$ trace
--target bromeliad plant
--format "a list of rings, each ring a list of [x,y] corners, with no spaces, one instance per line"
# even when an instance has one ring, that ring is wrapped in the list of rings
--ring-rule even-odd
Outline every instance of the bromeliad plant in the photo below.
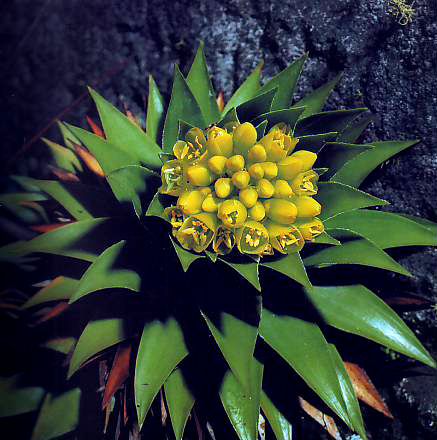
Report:
[[[321,330],[330,326],[369,339],[435,368],[434,360],[394,311],[364,285],[345,281],[345,265],[365,266],[411,276],[384,250],[402,246],[437,245],[436,225],[425,220],[378,210],[388,203],[357,189],[376,167],[418,141],[389,141],[360,144],[355,143],[371,120],[365,108],[325,112],[321,111],[339,77],[292,104],[292,95],[307,56],[300,58],[264,85],[260,84],[261,64],[244,82],[225,105],[214,93],[201,45],[186,78],[176,66],[171,98],[167,108],[155,82],[150,78],[146,128],[145,132],[131,115],[125,116],[92,89],[103,130],[91,121],[94,133],[60,122],[66,147],[46,140],[57,162],[53,170],[59,180],[48,181],[14,177],[22,192],[2,195],[2,203],[14,211],[25,201],[44,210],[51,199],[57,202],[57,211],[50,210],[44,224],[32,225],[32,229],[41,233],[34,238],[7,245],[1,249],[2,259],[19,264],[29,264],[28,255],[51,254],[66,260],[57,277],[22,305],[27,312],[55,303],[44,318],[60,319],[67,314],[77,326],[67,339],[55,335],[42,345],[67,355],[69,386],[60,394],[21,380],[21,376],[7,377],[1,386],[10,395],[21,395],[1,412],[6,415],[39,410],[33,440],[54,438],[75,429],[78,423],[80,392],[74,379],[100,360],[100,368],[112,359],[112,368],[101,374],[101,388],[108,421],[113,418],[115,437],[137,426],[144,431],[153,419],[150,409],[160,394],[163,414],[169,413],[176,438],[181,440],[191,412],[199,429],[225,430],[212,403],[217,395],[240,440],[256,440],[260,410],[278,439],[291,439],[291,424],[281,400],[298,384],[299,393],[332,413],[363,438],[367,437],[353,384],[335,344],[336,332],[327,340]],[[318,269],[334,267],[335,285],[326,285]],[[281,358],[290,367],[284,376],[279,366]],[[73,262],[82,264],[72,276]],[[259,279],[260,267],[265,281],[262,288]],[[313,285],[306,270],[320,283]],[[69,418],[56,417],[67,409]]]

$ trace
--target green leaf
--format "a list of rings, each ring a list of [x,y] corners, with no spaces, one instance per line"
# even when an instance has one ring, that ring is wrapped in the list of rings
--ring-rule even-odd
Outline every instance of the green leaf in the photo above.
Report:
[[[79,280],[67,277],[62,276],[58,276],[49,284],[41,289],[26,302],[21,308],[25,309],[49,302],[64,300],[68,300],[74,293],[76,291],[79,284]]]
[[[251,383],[253,363],[252,361],[256,342],[258,334],[258,328],[228,313],[221,313],[218,324],[219,328],[212,322],[206,314],[201,312],[213,336],[225,359],[235,376],[246,391],[252,390],[253,385]]]
[[[303,68],[303,66],[309,56],[305,53],[303,56],[296,60],[285,69],[283,70],[264,85],[262,87],[259,91],[259,93],[263,93],[274,88],[278,87],[278,91],[274,99],[272,106],[272,110],[277,110],[289,108],[294,94],[295,88]]]
[[[114,204],[112,199],[107,192],[97,187],[74,182],[66,182],[47,180],[36,180],[32,179],[33,184],[37,186],[55,200],[69,212],[75,220],[83,220],[92,219],[95,217],[101,217],[110,214]]]
[[[170,237],[170,239],[176,252],[176,254],[181,264],[182,268],[184,272],[187,272],[191,264],[198,259],[205,258],[205,256],[200,254],[190,252],[190,251],[184,249],[180,246]]]
[[[6,205],[12,205],[21,204],[24,202],[36,202],[43,201],[47,200],[47,196],[41,193],[37,192],[16,192],[12,193],[6,193],[0,194],[0,203]]]
[[[140,163],[152,169],[159,169],[162,164],[158,154],[162,151],[157,144],[136,124],[131,121],[127,116],[122,113],[95,91],[89,87],[90,93],[97,107],[104,130],[106,138],[108,142],[136,159]]]
[[[413,333],[393,310],[372,292],[362,285],[315,287],[306,290],[308,297],[326,322],[330,325],[341,330],[367,338],[392,349],[432,367],[437,367],[435,362]]]
[[[311,151],[317,153],[322,149],[326,142],[335,141],[338,135],[338,132],[331,132],[327,133],[319,134],[303,136],[298,136],[299,141],[296,147],[296,151],[300,150],[304,150]]]
[[[74,150],[74,145],[72,144],[80,144],[80,140],[70,131],[65,123],[58,120],[57,123],[59,129],[63,138],[65,145],[69,148],[73,150]]]
[[[213,88],[208,69],[204,52],[204,43],[201,41],[194,60],[187,77],[187,83],[197,102],[202,112],[206,127],[220,118],[220,114],[216,100],[216,94]]]
[[[397,214],[403,217],[408,219],[413,222],[421,225],[427,229],[437,234],[437,223],[435,223],[431,221],[421,217],[414,216],[403,214]]]
[[[374,121],[373,115],[369,114],[363,116],[361,115],[351,121],[347,126],[341,133],[338,139],[339,142],[352,143],[356,142],[357,140],[365,130],[370,123]]]
[[[220,391],[220,397],[224,408],[240,440],[255,440],[258,438],[257,434],[260,406],[260,397],[262,384],[263,366],[257,360],[253,358],[251,372],[252,377],[251,381],[254,390],[250,393],[245,390],[232,372],[228,371],[225,376]]]
[[[299,253],[292,253],[285,256],[279,258],[275,260],[267,261],[261,263],[262,266],[267,267],[285,275],[299,283],[304,286],[311,286],[311,283],[309,279]]]
[[[156,173],[146,168],[136,165],[131,165],[126,167],[120,168],[111,172],[107,177],[108,182],[115,196],[120,203],[132,203],[135,212],[138,218],[142,217],[143,211],[143,201],[151,183],[153,183],[153,178],[157,177]]]
[[[145,216],[154,216],[160,218],[161,218],[167,221],[167,219],[164,215],[164,211],[165,207],[161,201],[161,195],[158,191],[154,196],[151,201],[149,205],[145,214]]]
[[[277,91],[277,87],[265,92],[266,93],[259,94],[253,98],[241,104],[236,108],[239,120],[244,122],[246,121],[250,121],[256,118],[260,115],[270,112],[273,100]]]
[[[31,440],[50,440],[61,436],[75,430],[79,422],[79,415],[81,391],[78,387],[58,395],[49,393],[45,398],[32,434]]]
[[[87,361],[95,355],[108,348],[122,341],[128,337],[126,326],[124,320],[119,318],[111,318],[91,321],[87,324],[78,341],[71,359],[68,372],[68,379]]]
[[[195,400],[187,386],[179,368],[176,368],[169,376],[164,385],[165,394],[171,421],[176,440],[182,440],[185,427],[187,421]]]
[[[203,129],[206,125],[200,108],[186,81],[179,70],[178,66],[175,67],[173,86],[171,98],[167,112],[164,126],[163,139],[163,148],[164,152],[171,153],[174,145],[178,138],[179,120],[183,120],[192,125]]]
[[[259,291],[261,291],[261,286],[259,280],[258,272],[258,268],[259,264],[253,261],[245,263],[235,263],[219,257],[218,259],[232,268],[240,274],[244,278],[253,286]]]
[[[0,417],[8,417],[35,411],[39,408],[45,394],[45,390],[40,387],[25,385],[21,378],[21,375],[18,374],[10,377],[0,377]]]
[[[296,128],[296,136],[302,136],[322,133],[335,132],[341,132],[349,123],[352,120],[359,114],[368,110],[365,108],[355,108],[357,109],[330,111],[314,114],[308,117],[300,119],[297,123]]]
[[[163,322],[156,320],[145,324],[141,338],[136,361],[134,385],[135,391],[135,401],[140,429],[141,429],[152,402],[159,390],[175,367],[177,366],[188,353],[181,328],[174,318],[170,318]]]
[[[329,352],[337,374],[343,399],[348,412],[352,427],[360,436],[363,440],[367,439],[360,407],[352,384],[349,376],[346,370],[344,363],[339,354],[336,348],[332,343],[328,345]]]
[[[272,429],[277,440],[293,440],[292,429],[291,425],[283,414],[279,411],[268,397],[265,392],[262,392],[261,397],[261,407]]]
[[[332,245],[336,246],[341,245],[341,242],[337,240],[331,236],[325,231],[324,232],[312,240],[311,243],[316,244]]]
[[[234,93],[230,99],[225,106],[222,115],[226,115],[228,112],[230,110],[249,100],[255,96],[260,89],[260,80],[261,70],[263,66],[262,61],[256,68],[246,79]]]
[[[85,296],[93,292],[105,289],[114,288],[126,289],[136,292],[140,292],[141,282],[141,276],[135,271],[123,264],[123,252],[125,249],[126,241],[120,241],[107,249],[101,254],[97,258],[88,268],[82,277],[77,288],[69,302],[72,303]]]
[[[265,120],[256,125],[257,137],[258,140],[262,138],[265,134],[266,128],[268,124],[268,122],[269,121]]]
[[[395,141],[373,142],[372,144],[375,148],[361,154],[348,162],[333,175],[331,180],[347,184],[351,186],[358,187],[371,172],[378,166],[396,154],[418,143],[418,140],[412,140],[410,141]]]
[[[49,232],[40,235],[29,241],[20,241],[4,246],[0,248],[0,260],[10,261],[32,253],[45,253],[70,257],[92,262],[105,249],[122,238],[127,233],[122,229],[121,222],[116,219],[104,218],[96,218],[98,219],[86,220],[72,223]]]
[[[45,138],[40,138],[49,148],[51,152],[56,165],[60,168],[75,174],[78,171],[82,171],[83,169],[81,164],[79,160],[75,154],[72,150],[62,146]]]
[[[423,226],[400,215],[388,212],[369,210],[357,210],[337,215],[325,222],[325,227],[330,228],[339,228],[348,229],[357,233],[365,237],[370,240],[382,249],[405,246],[437,246],[437,234]]]
[[[131,165],[139,165],[139,161],[130,154],[110,143],[106,140],[94,134],[80,128],[67,124],[68,128],[73,132],[88,149],[98,162],[106,175],[117,169]]]
[[[240,123],[237,113],[236,108],[234,107],[227,112],[217,124],[220,127],[224,127],[226,124],[231,123]]]
[[[164,123],[164,101],[162,97],[158,87],[156,83],[151,75],[149,75],[149,88],[147,108],[146,123],[146,133],[155,143],[159,144],[161,141],[161,135]]]
[[[322,205],[322,212],[319,217],[324,221],[328,219],[344,212],[351,211],[356,209],[374,206],[383,206],[388,205],[388,202],[347,185],[336,182],[320,182],[318,185],[318,193],[315,197],[318,202]]]
[[[327,142],[318,153],[317,162],[317,166],[326,167],[329,169],[323,179],[326,180],[334,175],[336,171],[346,164],[347,162],[370,149],[375,148],[371,145],[367,145],[349,144],[337,142]]]
[[[410,273],[380,248],[365,238],[346,229],[333,229],[328,231],[334,238],[338,239],[342,242],[342,246],[332,246],[321,250],[304,259],[305,265],[321,268],[339,264],[344,265],[352,264],[368,266],[382,269],[398,273],[407,276],[412,276]]]
[[[295,104],[294,103],[293,107],[305,107],[305,109],[300,118],[304,118],[320,112],[322,111],[325,104],[332,91],[335,87],[341,78],[342,74],[339,74],[330,81],[318,88],[314,90],[308,94]]]
[[[292,131],[293,131],[297,121],[299,117],[304,110],[304,107],[292,108],[273,111],[261,114],[256,119],[256,121],[260,120],[268,120],[269,126],[273,126],[279,123],[284,122],[291,127]]]
[[[327,343],[320,329],[316,324],[293,317],[275,315],[264,307],[259,331],[264,340],[284,359],[319,397],[343,420],[348,424],[350,423],[338,380],[336,371],[332,362]]]
[[[65,355],[69,354],[71,350],[74,346],[76,342],[76,338],[72,337],[64,337],[60,338],[57,338],[51,339],[42,344],[42,347],[50,349],[63,354]]]

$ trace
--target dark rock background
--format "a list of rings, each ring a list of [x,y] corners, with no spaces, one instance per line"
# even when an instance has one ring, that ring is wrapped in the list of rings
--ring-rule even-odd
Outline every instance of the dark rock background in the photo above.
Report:
[[[365,104],[375,113],[375,122],[367,132],[365,139],[420,138],[422,143],[389,162],[366,183],[365,189],[390,201],[394,210],[437,221],[437,0],[416,0],[415,6],[417,13],[411,24],[402,27],[387,11],[387,0],[276,0],[272,1],[240,0],[207,1],[133,0],[2,0],[0,7],[0,48],[1,60],[0,83],[0,120],[1,162],[9,170],[41,175],[45,152],[41,142],[27,143],[56,116],[65,111],[63,118],[73,123],[84,124],[84,114],[95,114],[90,101],[84,94],[86,84],[91,84],[112,101],[137,113],[144,114],[148,73],[154,76],[165,95],[170,91],[173,66],[177,62],[186,72],[200,38],[206,42],[206,52],[216,88],[228,96],[263,57],[265,61],[264,76],[270,77],[304,52],[309,51],[310,60],[298,87],[299,97],[344,70],[343,80],[329,102],[329,109]],[[437,378],[429,368],[417,367],[415,374],[405,378],[382,372],[376,363],[373,369],[380,374],[377,382],[395,416],[395,422],[388,422],[367,410],[368,426],[373,439],[432,439],[437,435]],[[425,249],[418,252],[403,253],[401,261],[416,276],[410,280],[390,276],[386,287],[392,294],[414,293],[426,296],[434,303],[437,299],[436,250]],[[436,355],[436,309],[407,312],[403,315],[432,352]],[[306,438],[320,438],[324,436],[310,423],[302,428]],[[58,137],[55,128],[51,127],[43,135],[53,138]],[[25,144],[25,154],[15,156]]]

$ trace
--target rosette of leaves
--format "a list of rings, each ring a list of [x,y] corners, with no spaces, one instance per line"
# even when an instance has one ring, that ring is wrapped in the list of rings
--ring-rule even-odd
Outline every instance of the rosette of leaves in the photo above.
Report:
[[[355,391],[340,354],[342,344],[333,328],[368,339],[435,368],[435,361],[395,312],[357,278],[349,279],[363,266],[372,271],[390,271],[405,277],[412,276],[385,251],[395,247],[437,245],[436,225],[423,219],[379,210],[389,203],[357,189],[373,169],[418,141],[385,141],[368,144],[355,143],[371,120],[366,108],[334,111],[321,111],[339,77],[293,103],[293,94],[307,56],[303,56],[263,85],[260,64],[224,105],[213,89],[201,44],[186,78],[176,65],[170,100],[167,105],[151,77],[145,131],[131,114],[126,116],[92,89],[103,130],[91,121],[93,133],[66,123],[60,123],[66,146],[47,141],[56,162],[53,171],[57,180],[14,179],[20,190],[2,195],[2,203],[15,214],[24,206],[42,210],[44,222],[31,227],[37,236],[1,247],[1,259],[19,265],[29,264],[29,257],[59,259],[57,277],[22,304],[28,314],[48,306],[50,317],[57,320],[69,315],[70,345],[54,337],[60,326],[54,328],[50,347],[67,354],[65,379],[74,385],[82,384],[77,378],[104,361],[108,368],[101,378],[102,403],[116,438],[126,432],[147,432],[157,412],[169,415],[176,439],[183,439],[185,427],[214,431],[218,438],[256,439],[260,413],[278,440],[291,438],[292,426],[288,412],[301,395],[365,438],[366,433]],[[313,168],[320,181],[311,196],[322,211],[316,212],[324,229],[309,238],[300,253],[292,246],[282,252],[252,253],[235,248],[229,253],[183,246],[171,235],[176,223],[195,228],[190,212],[169,214],[168,207],[175,206],[171,188],[163,191],[163,184],[177,185],[177,178],[163,181],[160,177],[196,139],[191,134],[215,130],[235,136],[235,130],[249,122],[256,131],[252,146],[280,125],[295,145],[293,154],[306,151],[317,157]],[[9,377],[3,380],[2,390],[19,402],[14,413],[39,411],[33,438],[48,440],[75,429],[79,423],[79,391],[71,387],[55,395],[41,386]],[[67,421],[57,415],[66,411],[72,416]],[[12,415],[4,407],[1,415]],[[327,270],[335,275],[323,277]]]

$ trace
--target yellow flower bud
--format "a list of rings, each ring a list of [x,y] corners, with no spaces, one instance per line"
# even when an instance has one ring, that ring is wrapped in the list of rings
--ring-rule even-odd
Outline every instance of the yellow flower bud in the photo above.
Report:
[[[211,184],[213,179],[212,178],[211,173],[207,167],[203,165],[193,165],[188,167],[187,172],[187,178],[190,183],[194,186],[207,186]]]
[[[293,179],[291,183],[291,187],[295,195],[304,195],[311,196],[317,194],[318,188],[317,183],[319,176],[314,170],[310,170],[299,174]]]
[[[233,148],[233,144],[232,135],[230,134],[224,129],[214,126],[208,130],[207,134],[208,140],[207,138],[206,146],[210,156],[218,155],[228,157],[232,155]]]
[[[206,143],[206,138],[203,132],[200,128],[196,127],[193,127],[186,133],[185,138],[186,141],[191,143],[194,145],[198,143],[205,147]]]
[[[301,172],[304,172],[310,170],[313,166],[317,159],[317,154],[314,153],[310,151],[302,150],[300,150],[294,153],[289,157],[297,158],[301,161],[302,165]]]
[[[256,203],[258,199],[258,193],[255,188],[251,187],[249,187],[242,189],[239,193],[239,200],[248,208],[252,208]]]
[[[212,191],[211,187],[207,186],[209,187],[204,187],[198,188],[201,192],[204,197],[205,197],[210,194],[212,193]]]
[[[235,155],[226,160],[226,168],[228,175],[231,175],[236,172],[244,169],[245,161],[243,156],[241,155]]]
[[[229,200],[225,200],[219,207],[217,216],[223,223],[226,227],[231,228],[238,228],[243,225],[247,218],[247,210],[245,206],[238,200],[231,199]]]
[[[276,163],[272,162],[264,162],[260,164],[262,167],[264,171],[264,178],[267,179],[271,180],[276,178],[278,174],[278,167]]]
[[[237,230],[236,235],[237,245],[240,252],[248,254],[256,254],[258,255],[262,253],[269,242],[269,236],[267,230],[262,223],[252,220],[248,220],[243,226],[242,228]]]
[[[279,179],[274,182],[275,193],[274,191],[275,198],[282,198],[286,199],[293,195],[293,192],[291,187],[287,181],[285,180]]]
[[[233,189],[233,186],[230,178],[221,178],[217,179],[214,185],[216,194],[219,198],[227,198],[231,193]]]
[[[257,180],[262,179],[264,176],[264,170],[261,164],[257,163],[256,164],[252,164],[249,168],[248,171],[252,179]]]
[[[294,222],[297,216],[297,209],[294,203],[288,200],[282,199],[271,199],[264,203],[266,211],[267,216],[273,221],[277,223],[288,225]]]
[[[214,235],[213,242],[213,251],[220,255],[225,255],[231,252],[235,244],[236,240],[233,230],[226,227],[221,224],[217,229]]]
[[[183,174],[183,167],[182,163],[178,160],[170,160],[165,162],[161,170],[161,175],[162,185],[160,191],[162,194],[166,194],[176,196],[180,195],[184,191],[186,184]]]
[[[278,162],[278,178],[286,180],[291,180],[295,178],[302,170],[302,164],[301,160],[293,155],[285,158]]]
[[[248,172],[246,171],[236,171],[232,176],[232,181],[234,185],[235,186],[239,189],[242,189],[246,188],[249,184],[250,180],[250,176]]]
[[[256,143],[257,137],[257,132],[254,126],[250,122],[246,122],[239,125],[234,129],[233,136],[233,141],[234,147],[236,152],[240,153],[244,153],[248,151],[250,147],[251,147]]]
[[[272,183],[268,180],[263,178],[259,180],[257,184],[256,189],[260,198],[269,198],[273,196],[274,192],[274,187]]]
[[[324,226],[321,220],[317,218],[312,219],[296,221],[295,225],[300,231],[304,239],[308,241],[311,241],[324,232]]]
[[[251,162],[265,162],[267,157],[267,155],[264,146],[261,144],[255,144],[248,152],[248,160]]]
[[[273,248],[283,254],[293,253],[298,252],[303,248],[304,244],[304,240],[298,228],[293,225],[286,226],[272,222],[266,222],[265,225],[268,232],[269,236],[270,243]]]
[[[187,218],[177,232],[176,237],[183,248],[188,250],[192,250],[196,252],[203,252],[209,245],[212,242],[214,234],[217,228],[216,219],[215,214],[203,213],[193,215]]]
[[[216,212],[218,211],[218,207],[221,201],[211,193],[207,195],[203,201],[202,206],[201,205],[202,211],[204,211],[210,213]]]
[[[248,210],[248,214],[250,219],[257,221],[262,221],[265,217],[265,210],[264,206],[262,202],[258,200],[253,207]]]
[[[290,136],[278,128],[274,128],[265,136],[259,141],[265,148],[267,155],[267,161],[277,162],[285,158],[289,152],[295,145]]]
[[[297,211],[297,218],[306,218],[310,217],[310,218],[318,216],[321,212],[321,206],[316,200],[311,197],[307,196],[292,196],[290,200],[296,205]]]
[[[204,198],[204,196],[201,191],[197,190],[190,191],[186,191],[181,194],[178,199],[177,205],[182,211],[186,216],[193,215],[201,212],[201,208]]]
[[[208,161],[208,166],[210,170],[214,173],[218,175],[223,175],[225,171],[226,163],[227,158],[224,156],[212,156]]]

